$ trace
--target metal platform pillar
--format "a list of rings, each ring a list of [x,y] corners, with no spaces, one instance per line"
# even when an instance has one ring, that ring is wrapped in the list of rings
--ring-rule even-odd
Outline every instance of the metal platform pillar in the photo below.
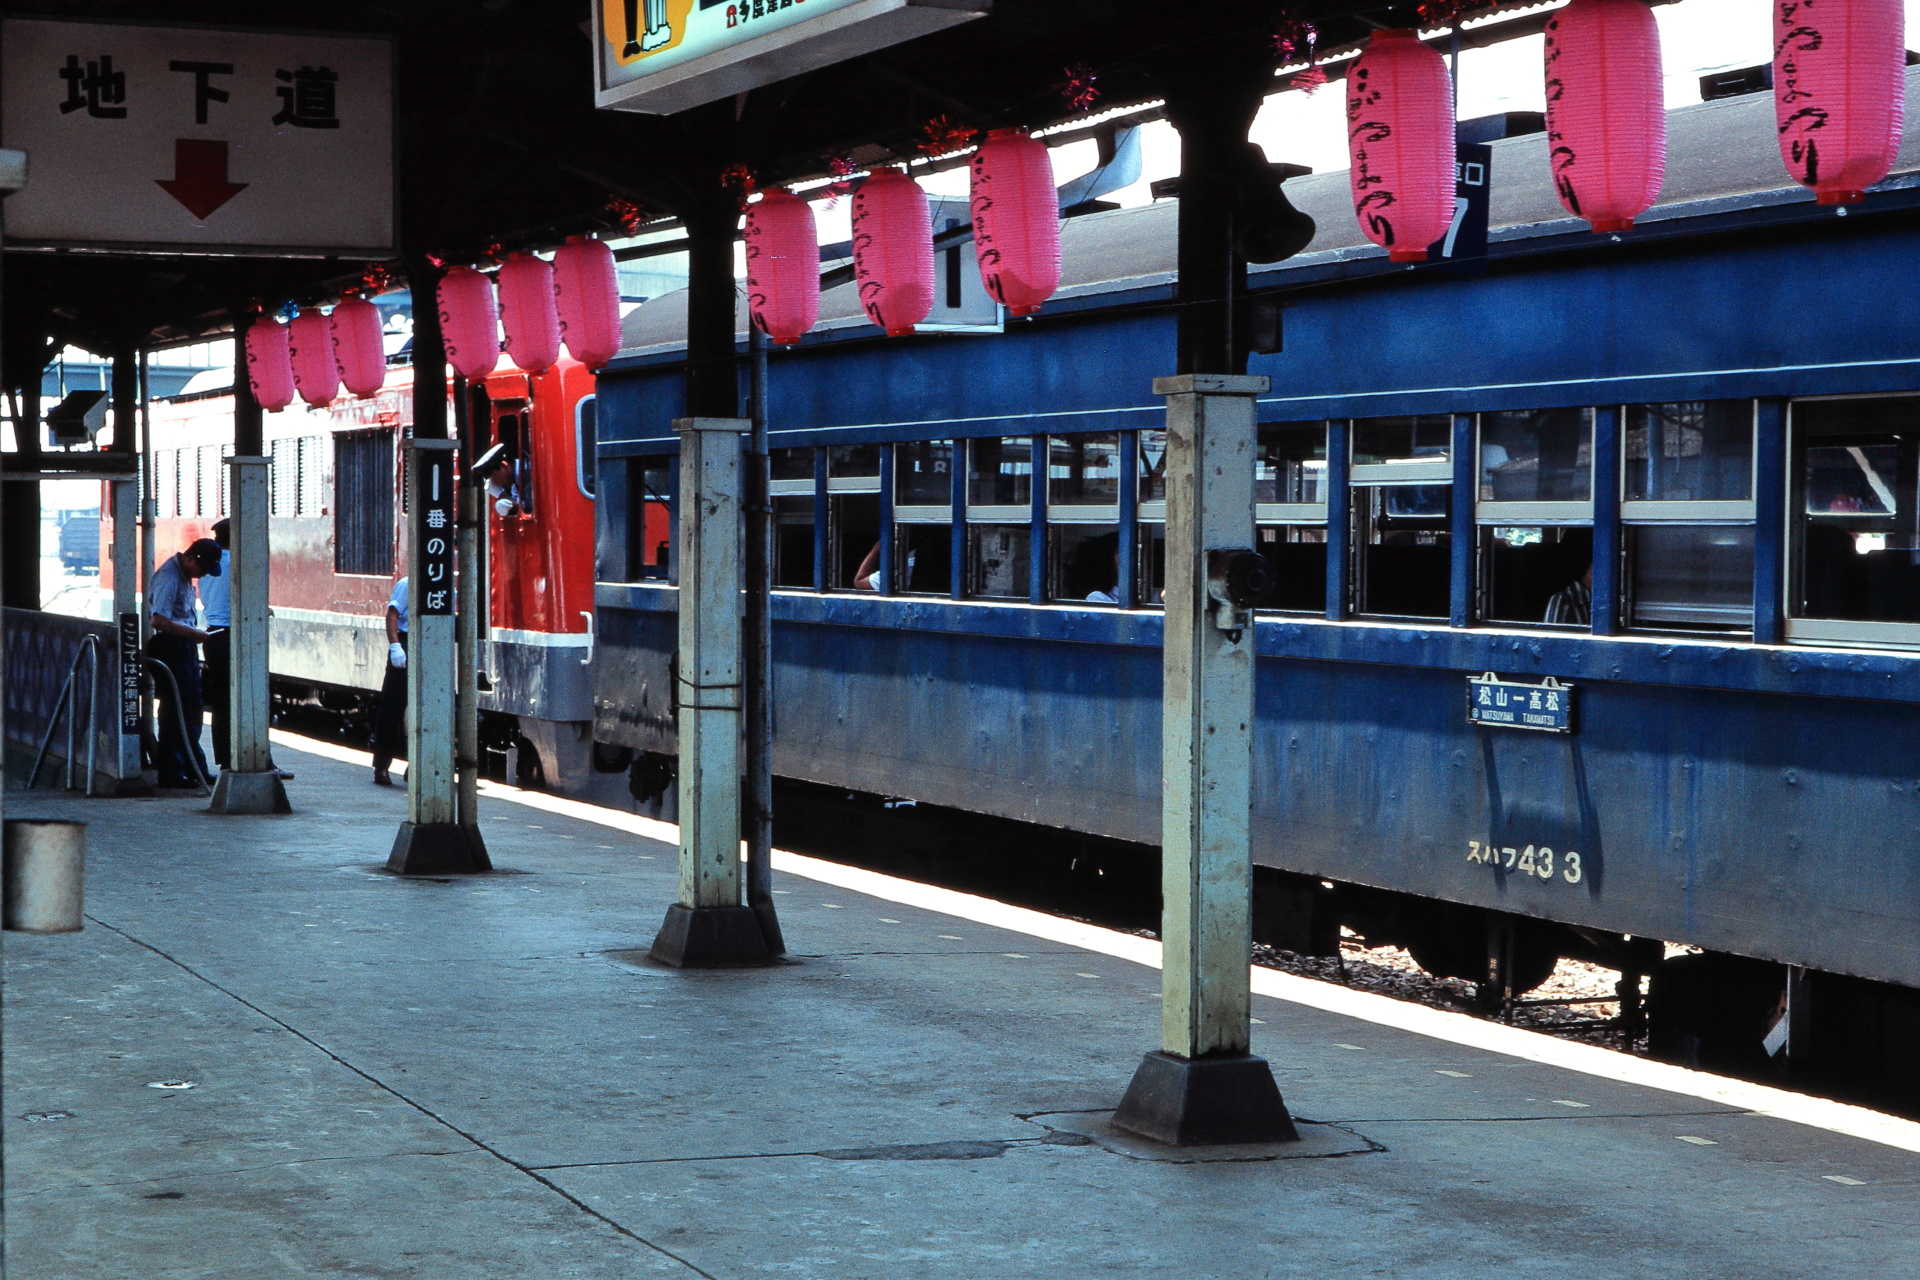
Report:
[[[458,818],[456,786],[456,624],[454,599],[457,467],[454,441],[444,439],[415,439],[408,445],[409,583],[407,775],[408,818],[399,828],[386,868],[398,874],[459,874],[492,869],[484,851],[476,849]]]
[[[1251,601],[1264,587],[1264,562],[1252,555],[1255,397],[1269,388],[1268,378],[1213,374],[1186,374],[1155,380],[1155,392],[1168,397],[1166,473],[1167,495],[1163,727],[1163,992],[1161,1049],[1146,1056],[1113,1120],[1117,1126],[1159,1141],[1182,1145],[1289,1141],[1297,1136],[1266,1061],[1250,1055],[1251,856],[1250,823],[1255,664]]]
[[[285,788],[272,762],[268,732],[271,709],[269,685],[269,459],[258,456],[236,456],[227,460],[232,498],[231,533],[231,598],[228,767],[219,774],[209,811],[227,814],[271,814],[292,812]]]
[[[142,775],[141,736],[142,635],[138,599],[140,587],[138,514],[139,484],[134,476],[112,478],[105,488],[113,532],[110,553],[113,583],[112,609],[116,627],[117,748],[113,765],[115,795],[138,795],[151,793]]]
[[[736,418],[686,418],[673,422],[680,437],[678,663],[674,689],[679,748],[679,900],[671,906],[650,951],[655,960],[678,967],[741,967],[773,963],[759,920],[742,898],[742,639],[744,630],[742,552],[742,436],[753,424]]]

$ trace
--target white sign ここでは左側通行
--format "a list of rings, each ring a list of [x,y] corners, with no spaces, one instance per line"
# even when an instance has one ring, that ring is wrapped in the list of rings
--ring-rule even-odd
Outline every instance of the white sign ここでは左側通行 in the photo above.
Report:
[[[980,16],[988,11],[991,0],[595,0],[596,105],[655,114],[669,114],[840,62]]]
[[[383,38],[265,33],[9,18],[0,27],[0,145],[30,153],[30,181],[4,208],[9,243],[175,250],[183,247],[265,253],[292,249],[386,258],[395,251],[391,42]]]

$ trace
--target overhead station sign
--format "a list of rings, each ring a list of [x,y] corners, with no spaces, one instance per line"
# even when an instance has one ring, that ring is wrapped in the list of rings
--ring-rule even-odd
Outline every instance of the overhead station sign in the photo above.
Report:
[[[596,106],[649,113],[670,114],[849,59],[984,15],[992,0],[598,0],[595,6]]]
[[[0,24],[0,146],[29,151],[33,181],[3,207],[8,245],[113,248],[152,252],[324,253],[383,258],[395,253],[393,153],[393,48],[387,39],[226,31],[11,18]]]

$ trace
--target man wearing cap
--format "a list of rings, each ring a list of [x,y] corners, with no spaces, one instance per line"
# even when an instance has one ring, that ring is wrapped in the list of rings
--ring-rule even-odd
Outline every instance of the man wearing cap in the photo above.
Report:
[[[204,712],[201,695],[198,645],[209,640],[209,634],[195,626],[196,595],[195,578],[220,575],[222,551],[217,543],[204,537],[162,563],[151,575],[147,596],[153,632],[147,647],[147,656],[166,668],[173,678],[157,677],[156,692],[160,719],[157,763],[160,787],[193,787],[207,774],[207,767],[199,742]]]

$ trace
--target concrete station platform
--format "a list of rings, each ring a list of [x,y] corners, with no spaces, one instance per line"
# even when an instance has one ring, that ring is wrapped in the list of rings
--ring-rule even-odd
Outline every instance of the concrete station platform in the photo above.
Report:
[[[1049,1277],[1869,1277],[1911,1274],[1920,1251],[1920,1126],[1262,971],[1254,1032],[1307,1136],[1297,1148],[1193,1156],[1117,1139],[1101,1123],[1158,1033],[1156,943],[845,868],[784,857],[780,905],[796,963],[774,971],[683,974],[638,961],[675,889],[669,828],[560,801],[493,789],[485,805],[495,876],[407,883],[381,871],[405,797],[369,786],[367,770],[278,741],[297,815],[219,819],[194,799],[95,801],[9,794],[8,816],[76,816],[90,821],[87,930],[75,936],[5,935],[6,1229],[12,1280],[131,1277],[820,1277],[826,1280]]]

